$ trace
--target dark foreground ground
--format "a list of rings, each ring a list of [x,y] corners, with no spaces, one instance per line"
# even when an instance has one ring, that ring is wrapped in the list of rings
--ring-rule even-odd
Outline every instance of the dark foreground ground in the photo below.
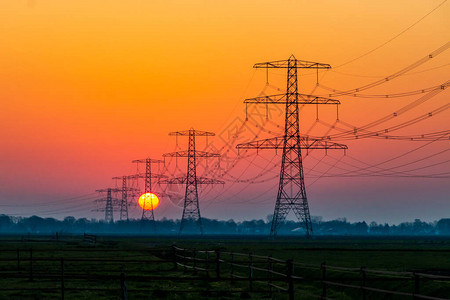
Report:
[[[310,239],[295,237],[283,237],[273,241],[263,237],[228,237],[210,236],[199,239],[195,237],[137,237],[97,236],[95,244],[81,236],[54,237],[38,236],[24,237],[16,236],[0,236],[0,299],[199,299],[237,299],[241,298],[262,299],[353,299],[427,299],[420,295],[435,297],[430,299],[450,299],[450,238],[393,238],[321,237]]]

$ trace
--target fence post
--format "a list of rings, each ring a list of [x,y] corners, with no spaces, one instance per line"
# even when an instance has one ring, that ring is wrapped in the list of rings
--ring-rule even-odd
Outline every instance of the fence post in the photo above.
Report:
[[[321,299],[326,299],[327,291],[327,287],[325,282],[326,278],[326,264],[327,263],[323,262],[320,267],[322,272],[322,277],[321,281],[322,285],[322,292]]]
[[[209,262],[209,251],[206,251],[206,269],[205,267],[206,271],[206,276],[209,277],[209,269],[210,265]]]
[[[126,300],[127,298],[127,291],[125,277],[125,273],[121,273],[120,277],[121,285],[121,298],[122,300]]]
[[[216,278],[219,279],[220,279],[220,256],[221,258],[220,251],[218,250],[215,251],[216,255]]]
[[[234,254],[235,253],[231,252],[231,274],[230,272],[231,279],[231,283],[234,283]]]
[[[249,291],[252,292],[253,290],[253,259],[252,253],[249,253]]]
[[[33,254],[31,247],[30,249],[30,265],[29,276],[29,280],[32,281],[33,279],[33,257],[32,252]]]
[[[175,270],[177,270],[177,255],[176,248],[173,244],[172,246],[173,259],[174,269]]]
[[[269,281],[268,279],[269,293],[269,297],[272,298],[273,291],[272,282],[273,272],[272,274],[273,268],[272,255],[269,255],[268,258],[268,275]]]
[[[362,295],[362,299],[365,300],[366,298],[366,288],[365,290],[366,284],[366,267],[361,267],[360,270],[362,278],[361,285]]]
[[[20,251],[21,250],[17,249],[17,269],[19,273],[20,271]]]
[[[186,252],[186,248],[184,248],[183,251],[183,260],[184,272],[186,272],[187,268],[187,263]]]
[[[61,279],[61,299],[64,300],[65,298],[65,290],[64,273],[64,259],[65,258],[61,257],[60,261],[61,271],[61,275],[60,273]]]
[[[294,300],[294,289],[293,274],[294,270],[293,265],[293,261],[294,260],[290,259],[286,261],[287,267],[287,276],[288,290],[289,300]]]
[[[417,299],[419,299],[415,296],[420,293],[420,276],[418,275],[414,272],[413,274],[414,278],[414,297],[412,298]]]
[[[193,269],[196,273],[197,270],[196,265],[196,256],[197,252],[195,247],[193,250]]]

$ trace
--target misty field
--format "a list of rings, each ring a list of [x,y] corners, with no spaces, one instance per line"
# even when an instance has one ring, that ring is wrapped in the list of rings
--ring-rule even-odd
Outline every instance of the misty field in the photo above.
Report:
[[[343,286],[361,286],[361,270],[368,270],[364,284],[371,288],[393,290],[402,293],[412,293],[416,287],[421,294],[446,299],[450,293],[450,282],[446,277],[450,275],[450,240],[445,238],[406,238],[402,239],[372,238],[317,238],[311,239],[282,237],[274,241],[261,237],[217,237],[192,238],[160,237],[156,238],[130,237],[98,237],[95,244],[84,241],[82,236],[61,237],[57,240],[53,237],[38,236],[21,238],[12,237],[1,237],[0,250],[0,299],[121,299],[125,297],[129,299],[208,299],[212,298],[229,299],[250,298],[289,299],[289,282],[284,279],[287,263],[293,266],[292,275],[293,280],[292,295],[297,299],[319,298],[325,292],[328,299],[412,299],[408,296],[380,294]],[[410,271],[422,275],[418,282],[409,276]],[[369,273],[369,270],[397,272],[387,274]],[[268,268],[276,275],[267,276],[263,271]],[[433,274],[439,277],[430,279],[426,274]],[[339,282],[342,286],[333,286],[333,282]],[[326,281],[322,277],[326,268]],[[281,288],[271,287],[269,283]]]

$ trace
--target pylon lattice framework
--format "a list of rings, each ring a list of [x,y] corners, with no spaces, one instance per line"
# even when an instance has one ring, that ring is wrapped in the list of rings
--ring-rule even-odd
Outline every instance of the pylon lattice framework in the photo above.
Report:
[[[136,192],[139,191],[135,188],[127,186],[128,179],[134,179],[133,175],[123,175],[125,176],[121,176],[113,177],[113,179],[121,179],[122,181],[122,188],[118,190],[122,193],[122,197],[120,203],[120,211],[119,218],[122,222],[124,220],[128,221],[129,220],[128,207],[135,204],[128,202],[128,196],[134,196],[136,195],[132,192]]]
[[[108,189],[107,193],[107,197],[105,211],[105,221],[108,222],[113,222],[113,215],[112,198],[111,189]]]
[[[215,134],[211,132],[199,131],[192,129],[188,130],[168,133],[172,136],[188,136],[189,140],[188,150],[169,153],[164,154],[163,157],[188,157],[187,172],[186,177],[180,177],[161,181],[161,183],[170,184],[186,184],[186,186],[183,213],[179,233],[181,234],[188,221],[191,220],[195,222],[201,234],[203,234],[203,229],[199,205],[198,192],[197,185],[202,184],[215,184],[219,183],[223,184],[226,182],[204,177],[197,177],[196,170],[196,162],[197,158],[220,157],[220,154],[201,151],[197,151],[195,148],[195,136],[214,136]]]
[[[105,208],[103,209],[98,209],[93,211],[104,211],[105,213],[105,222],[109,223],[110,222],[114,222],[114,218],[113,213],[116,210],[115,207],[119,202],[117,199],[113,199],[112,196],[113,191],[114,193],[121,192],[121,189],[115,188],[108,188],[104,189],[95,190],[98,192],[105,192],[107,193],[107,197],[102,199],[96,200],[96,202],[105,202]]]
[[[299,221],[303,224],[307,237],[312,231],[312,227],[304,180],[303,166],[301,149],[347,149],[346,145],[328,142],[321,139],[315,139],[307,137],[301,137],[299,130],[299,104],[332,104],[337,105],[341,103],[337,100],[309,95],[299,94],[298,90],[297,69],[301,68],[310,69],[329,69],[331,65],[319,63],[297,60],[293,55],[287,60],[268,62],[255,64],[253,68],[287,68],[287,88],[285,94],[281,94],[245,99],[244,104],[285,104],[285,132],[283,136],[274,138],[250,142],[236,145],[237,149],[283,149],[279,186],[277,196],[271,227],[270,235],[275,238],[280,226],[285,220],[291,208]]]
[[[133,175],[137,178],[144,178],[145,182],[144,183],[144,193],[153,193],[152,184],[152,178],[156,178],[159,179],[167,177],[167,176],[159,174],[152,173],[151,165],[155,163],[163,163],[165,161],[148,158],[144,158],[146,159],[133,160],[132,163],[144,163],[146,169],[145,174],[139,174]],[[142,221],[146,220],[155,221],[154,212],[153,206],[148,210],[143,208],[141,220]],[[151,205],[153,205],[152,203],[151,201]]]

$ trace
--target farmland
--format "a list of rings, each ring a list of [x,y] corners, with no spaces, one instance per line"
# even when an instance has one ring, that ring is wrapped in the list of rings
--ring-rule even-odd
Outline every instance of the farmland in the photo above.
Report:
[[[0,289],[0,299],[88,299],[93,298],[116,299],[207,299],[213,297],[225,299],[271,297],[275,299],[289,299],[289,283],[292,283],[292,294],[297,299],[320,297],[325,292],[328,299],[352,299],[356,298],[383,299],[388,295],[393,299],[412,299],[409,295],[377,293],[369,289],[391,290],[400,293],[411,293],[418,289],[419,294],[445,298],[450,294],[450,282],[447,278],[450,274],[450,240],[446,238],[391,238],[325,237],[310,239],[287,237],[272,240],[262,237],[240,237],[210,236],[201,238],[195,237],[126,237],[104,236],[97,237],[95,244],[86,240],[81,236],[54,237],[46,236],[34,236],[28,237],[4,236],[0,245],[0,275],[3,283]],[[364,283],[368,290],[360,289],[350,286],[362,286],[362,274],[364,274]],[[390,272],[396,273],[379,274],[371,271]],[[431,273],[438,278],[427,278]]]

